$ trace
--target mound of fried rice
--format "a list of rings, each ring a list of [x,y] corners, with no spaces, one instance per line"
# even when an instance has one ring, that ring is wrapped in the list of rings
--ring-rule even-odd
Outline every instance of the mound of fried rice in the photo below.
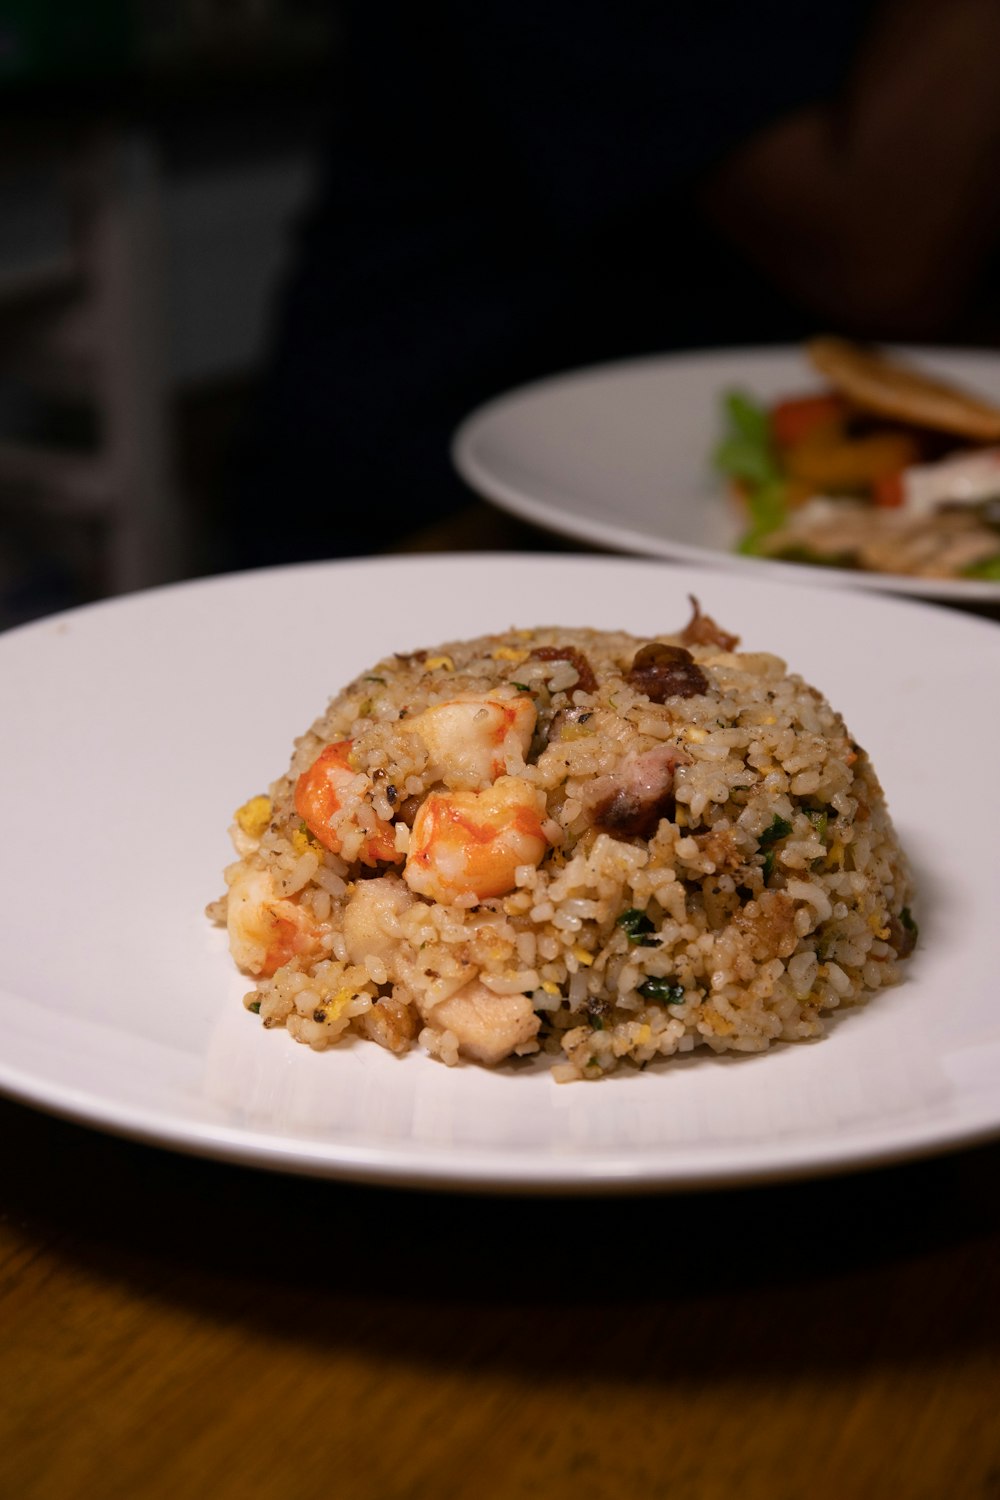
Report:
[[[696,1048],[752,1052],[821,1035],[826,1014],[897,980],[916,937],[909,875],[872,764],[826,699],[766,651],[746,652],[692,601],[693,617],[683,629],[651,638],[578,628],[521,629],[387,657],[351,682],[296,744],[288,772],[240,808],[231,831],[239,858],[226,871],[227,894],[207,910],[229,929],[233,957],[257,981],[246,1007],[315,1049],[363,1037],[399,1053],[416,1044],[449,1065],[551,1053],[556,1080],[587,1079]],[[437,822],[422,830],[421,811],[491,795],[491,781],[513,791],[538,812],[530,856],[511,868],[505,888],[485,895],[420,878],[414,839],[434,858]],[[462,736],[478,702],[520,716],[521,741],[508,734],[490,771],[470,770]],[[339,792],[303,818],[303,788],[314,785],[324,751],[339,757]],[[422,726],[451,720],[427,710],[462,706],[457,743]]]

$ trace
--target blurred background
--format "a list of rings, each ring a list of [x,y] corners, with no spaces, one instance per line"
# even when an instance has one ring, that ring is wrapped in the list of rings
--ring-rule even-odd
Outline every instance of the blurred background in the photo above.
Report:
[[[335,17],[324,0],[189,0],[92,0],[2,0],[0,15],[0,625],[79,601],[203,571],[212,565],[214,527],[229,453],[247,397],[265,361],[269,319],[290,255],[296,224],[312,188],[330,93],[327,72],[336,43]]]
[[[789,4],[670,7],[645,3],[369,5],[313,0],[0,0],[0,627],[119,591],[230,568],[441,545],[516,545],[533,539],[467,493],[449,466],[448,435],[468,410],[511,385],[583,363],[674,349],[791,341],[824,329],[864,337],[996,346],[1000,339],[1000,99],[992,62],[1000,52],[1000,9],[993,0],[928,0],[815,8]]]

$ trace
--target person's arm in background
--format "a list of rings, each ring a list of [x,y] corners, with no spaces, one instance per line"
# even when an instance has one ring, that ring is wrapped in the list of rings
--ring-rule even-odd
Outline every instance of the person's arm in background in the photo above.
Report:
[[[862,330],[884,336],[932,336],[952,321],[1000,239],[1000,3],[996,0],[894,0],[879,16],[857,61],[850,85],[838,102],[808,107],[766,128],[728,156],[704,183],[702,203],[711,220],[784,291],[841,331]]]

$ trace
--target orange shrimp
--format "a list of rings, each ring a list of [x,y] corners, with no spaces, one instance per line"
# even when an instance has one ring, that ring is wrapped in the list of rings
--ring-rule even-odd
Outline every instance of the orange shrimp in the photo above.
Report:
[[[325,848],[334,853],[342,853],[344,840],[332,825],[335,816],[351,805],[361,806],[372,783],[350,768],[349,757],[353,741],[347,739],[326,746],[308,769],[298,777],[294,797],[296,810],[310,832]],[[379,862],[401,862],[404,856],[396,850],[394,829],[391,823],[378,817],[374,831],[364,834],[357,853],[350,856],[373,866]]]
[[[322,948],[322,930],[297,901],[276,896],[270,875],[266,871],[242,867],[230,883],[227,923],[231,954],[240,967],[259,977],[270,977],[295,956],[316,957]]]
[[[429,794],[419,809],[412,829],[404,877],[412,891],[443,903],[469,898],[480,900],[505,894],[514,888],[519,865],[539,865],[549,845],[542,826],[545,813],[544,794],[514,777],[500,777],[493,785],[480,791],[459,791]]]
[[[527,755],[537,716],[535,705],[527,693],[512,698],[485,695],[469,691],[425,709],[409,721],[408,728],[421,737],[433,761],[440,765],[446,785],[452,789],[472,790],[485,786],[504,772],[508,757],[512,755],[522,758]]]

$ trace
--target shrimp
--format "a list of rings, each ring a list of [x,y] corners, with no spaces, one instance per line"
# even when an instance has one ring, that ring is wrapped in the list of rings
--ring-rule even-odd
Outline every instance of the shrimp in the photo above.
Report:
[[[309,768],[300,775],[296,784],[294,798],[296,810],[310,832],[325,848],[350,860],[358,859],[363,864],[374,865],[380,862],[401,862],[404,856],[396,850],[394,826],[374,813],[366,794],[371,790],[371,779],[350,767],[351,739],[327,745]]]
[[[314,958],[323,950],[323,929],[296,900],[277,897],[271,876],[265,871],[248,867],[238,868],[229,888],[227,908],[227,927],[231,954],[239,967],[258,977],[269,977],[295,956]]]
[[[417,812],[412,829],[403,877],[411,891],[442,903],[461,901],[466,904],[511,892],[515,885],[518,866],[539,864],[549,845],[542,826],[546,813],[544,793],[513,777],[502,776],[491,786],[479,791],[457,791],[429,794]]]
[[[537,717],[535,705],[527,693],[514,697],[485,696],[470,691],[425,709],[408,721],[408,728],[422,739],[432,760],[440,769],[446,786],[454,790],[481,789],[506,771],[508,757],[524,758],[528,752]]]

